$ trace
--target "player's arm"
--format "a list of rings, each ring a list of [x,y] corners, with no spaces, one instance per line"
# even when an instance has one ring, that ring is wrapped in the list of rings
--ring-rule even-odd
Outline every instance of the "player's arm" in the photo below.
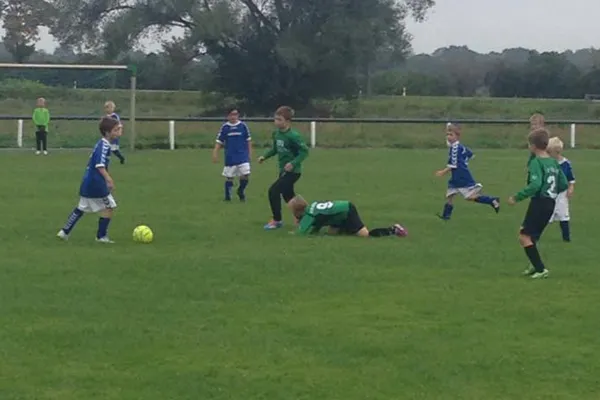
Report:
[[[316,220],[313,216],[309,215],[304,215],[301,220],[296,231],[296,235],[306,235],[315,234],[319,232],[320,228],[316,224]]]
[[[565,175],[568,182],[567,196],[570,198],[573,195],[575,186],[575,178],[572,169],[572,167],[569,162]]]
[[[272,144],[271,148],[264,153],[260,158],[263,160],[269,159],[277,154],[277,147],[275,138],[275,134],[273,134],[272,143]]]
[[[108,188],[110,191],[114,190],[114,182],[111,176],[106,168],[106,162],[108,157],[108,153],[111,147],[107,145],[103,145],[97,157],[95,154],[95,167],[105,180]]]
[[[454,169],[457,168],[458,164],[458,146],[452,145],[450,148],[449,152],[449,156],[447,166],[443,169],[439,170],[436,172],[436,176],[441,177],[445,175]]]
[[[568,190],[570,185],[569,181],[564,173],[560,168],[559,170],[557,186],[557,193],[560,193]]]
[[[541,166],[539,162],[531,162],[528,168],[529,172],[529,184],[514,196],[514,201],[519,202],[533,196],[540,191],[543,184],[542,180],[543,176],[543,172]]]
[[[212,154],[212,159],[213,163],[217,163],[218,161],[219,156],[219,152],[223,146],[224,142],[225,144],[226,136],[222,128],[217,135],[216,141]]]
[[[248,149],[249,159],[251,160],[253,156],[253,150],[252,139],[250,131],[248,127],[246,125],[246,138]]]
[[[295,167],[302,163],[309,155],[309,149],[304,140],[299,134],[295,134],[291,139],[297,149],[298,153],[297,155],[290,163]]]

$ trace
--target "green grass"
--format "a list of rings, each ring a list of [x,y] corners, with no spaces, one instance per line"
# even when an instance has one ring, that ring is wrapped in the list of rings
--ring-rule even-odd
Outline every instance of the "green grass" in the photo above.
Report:
[[[274,164],[254,167],[247,204],[221,202],[221,166],[209,163],[209,151],[151,151],[129,154],[129,164],[112,168],[119,208],[110,231],[117,244],[109,248],[93,242],[96,218],[89,216],[80,222],[68,243],[57,242],[53,237],[74,205],[87,152],[56,152],[43,159],[24,152],[4,152],[0,160],[4,175],[0,187],[3,208],[0,259],[0,396],[3,400],[222,399],[596,399],[600,369],[597,306],[599,273],[596,248],[598,186],[594,184],[600,162],[595,151],[570,151],[579,183],[572,204],[574,242],[567,246],[559,240],[558,226],[550,226],[540,245],[552,275],[546,281],[530,281],[518,276],[527,263],[515,237],[526,206],[504,207],[498,216],[485,206],[458,202],[453,221],[444,224],[433,215],[441,209],[446,183],[433,177],[433,171],[446,164],[444,150],[317,150],[309,158],[298,189],[307,199],[351,199],[370,228],[400,221],[411,231],[408,238],[363,239],[323,237],[298,239],[286,231],[264,232],[261,227],[269,215],[265,193],[275,174]],[[525,151],[480,150],[471,167],[488,192],[506,198],[524,183]],[[136,246],[129,237],[134,227],[144,222],[155,230],[155,243]]]

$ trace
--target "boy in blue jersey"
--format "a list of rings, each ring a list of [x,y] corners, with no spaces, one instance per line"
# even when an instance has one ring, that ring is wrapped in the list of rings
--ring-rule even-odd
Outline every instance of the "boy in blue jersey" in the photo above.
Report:
[[[232,191],[235,177],[239,177],[239,185],[237,190],[237,194],[241,202],[246,200],[245,190],[249,183],[250,167],[250,161],[252,150],[251,134],[247,125],[239,119],[240,116],[238,108],[231,108],[228,112],[227,121],[221,128],[217,136],[216,143],[213,151],[212,158],[214,163],[218,162],[219,154],[219,150],[224,147],[225,149],[225,165],[222,174],[226,179],[225,184],[225,201],[231,201]]]
[[[562,237],[564,242],[571,242],[570,229],[569,199],[573,196],[574,191],[575,179],[572,168],[571,162],[566,158],[562,154],[564,146],[563,142],[557,137],[553,137],[549,139],[547,150],[550,156],[557,160],[561,169],[568,181],[568,186],[567,190],[560,193],[557,195],[554,211],[549,222],[551,223],[557,220],[559,221]]]
[[[114,243],[109,239],[107,231],[114,211],[117,205],[111,193],[114,189],[114,182],[108,171],[111,151],[110,142],[121,135],[121,130],[118,121],[110,117],[105,117],[100,121],[99,128],[102,138],[97,142],[89,159],[80,188],[80,197],[79,204],[72,212],[64,226],[57,234],[59,239],[68,240],[70,233],[84,213],[100,213],[96,241],[103,243]]]
[[[451,171],[451,178],[448,183],[448,188],[446,194],[446,202],[444,206],[442,214],[437,216],[444,220],[450,220],[453,210],[453,199],[455,195],[460,194],[467,200],[482,204],[489,205],[498,213],[500,209],[499,198],[488,196],[482,194],[482,185],[474,180],[468,167],[468,163],[474,156],[471,150],[459,142],[461,130],[457,124],[449,123],[446,130],[447,144],[449,148],[449,155],[447,167],[436,172],[437,177],[442,177]]]
[[[123,126],[121,122],[120,117],[115,111],[117,107],[113,101],[107,101],[104,106],[105,115],[114,119],[118,121],[122,133]],[[120,150],[120,136],[111,141],[111,152],[119,159],[121,164],[125,164],[125,159]]]

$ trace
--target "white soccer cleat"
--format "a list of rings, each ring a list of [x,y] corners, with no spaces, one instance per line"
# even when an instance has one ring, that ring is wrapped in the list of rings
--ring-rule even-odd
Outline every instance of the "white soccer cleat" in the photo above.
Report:
[[[522,272],[522,275],[525,276],[531,276],[536,272],[534,267],[532,266],[530,266]]]
[[[44,155],[48,155],[48,151],[44,151],[43,153]]]
[[[549,271],[546,269],[545,269],[541,272],[536,272],[531,275],[531,279],[543,279],[548,277],[549,275]]]
[[[40,151],[36,151],[35,154],[35,155],[39,155],[42,153]]]
[[[60,239],[66,241],[69,239],[69,235],[63,230],[62,229],[57,233],[56,237]]]
[[[107,244],[114,244],[115,242],[111,240],[106,236],[102,238],[96,238],[96,242]]]

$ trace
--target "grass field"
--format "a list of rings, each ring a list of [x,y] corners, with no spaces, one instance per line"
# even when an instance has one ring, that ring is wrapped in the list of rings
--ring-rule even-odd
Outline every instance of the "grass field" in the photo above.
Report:
[[[527,264],[515,236],[526,206],[504,207],[498,216],[485,206],[458,202],[453,221],[445,224],[433,215],[441,209],[446,182],[433,177],[433,171],[445,165],[444,150],[314,150],[297,189],[308,199],[349,199],[356,203],[365,222],[372,228],[400,221],[411,231],[408,238],[367,239],[322,237],[300,238],[289,235],[287,229],[265,233],[261,227],[268,217],[266,189],[276,173],[273,163],[254,168],[247,204],[221,202],[220,166],[209,163],[209,151],[150,151],[131,154],[127,166],[112,166],[119,209],[110,230],[116,245],[107,247],[94,243],[96,218],[88,217],[78,224],[69,243],[57,242],[54,236],[75,204],[79,180],[88,155],[80,151],[55,152],[43,159],[24,152],[3,152],[0,162],[5,177],[0,182],[0,196],[3,206],[0,257],[0,392],[1,400],[330,399],[598,399],[600,374],[598,300],[597,228],[600,218],[595,211],[599,194],[595,179],[600,163],[597,151],[569,152],[579,182],[572,205],[574,242],[562,244],[557,226],[551,226],[540,244],[552,276],[544,281],[530,281],[518,275]],[[471,168],[489,193],[506,198],[524,184],[525,151],[479,150]],[[143,222],[155,230],[155,243],[136,246],[130,239],[132,229]]]

